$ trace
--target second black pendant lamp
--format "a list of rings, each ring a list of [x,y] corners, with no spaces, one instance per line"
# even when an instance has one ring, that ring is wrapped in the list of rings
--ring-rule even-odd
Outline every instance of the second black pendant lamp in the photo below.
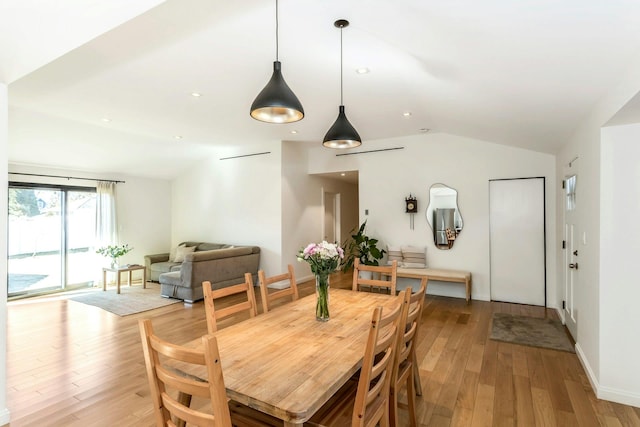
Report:
[[[276,0],[276,60],[273,64],[274,70],[271,79],[255,99],[251,107],[250,116],[257,120],[270,123],[289,123],[301,120],[304,116],[304,110],[299,100],[287,84],[284,79],[281,72],[281,64],[278,57],[278,0]]]
[[[343,54],[342,29],[350,25],[347,20],[341,19],[334,22],[334,26],[340,29],[340,104],[338,117],[326,134],[323,141],[323,146],[331,148],[345,149],[349,148],[353,148],[361,145],[361,138],[355,129],[348,120],[345,113],[345,108],[343,102]]]

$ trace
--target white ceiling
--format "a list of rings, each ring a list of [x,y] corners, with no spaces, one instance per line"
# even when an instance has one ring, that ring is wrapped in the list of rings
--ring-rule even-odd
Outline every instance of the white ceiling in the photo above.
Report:
[[[640,2],[629,0],[564,0],[427,1],[423,0],[280,0],[280,58],[285,79],[304,105],[306,116],[300,123],[281,125],[264,124],[249,118],[249,105],[270,77],[275,53],[275,1],[169,0],[136,17],[142,10],[160,2],[58,0],[75,13],[54,18],[57,28],[81,28],[78,47],[47,64],[49,56],[74,48],[66,39],[54,44],[64,47],[40,52],[29,31],[0,35],[0,47],[10,52],[5,69],[31,70],[0,74],[9,83],[10,123],[9,159],[13,162],[170,178],[217,146],[253,149],[265,141],[290,140],[318,144],[336,117],[339,103],[339,30],[332,25],[338,17],[352,22],[344,31],[344,100],[348,117],[364,141],[415,134],[426,128],[554,154],[589,110],[625,73],[631,58],[640,52]],[[3,0],[19,11],[4,17],[15,28],[48,31],[46,15],[33,20],[26,9],[37,11],[39,0]],[[106,25],[89,25],[110,2],[119,14]],[[86,28],[103,31],[125,17],[134,18],[91,40]],[[367,66],[372,72],[360,76],[355,69]],[[190,96],[195,90],[203,97]]]

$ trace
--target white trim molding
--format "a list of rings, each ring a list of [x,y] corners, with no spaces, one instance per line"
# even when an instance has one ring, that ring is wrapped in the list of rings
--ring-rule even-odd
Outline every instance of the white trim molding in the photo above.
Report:
[[[4,409],[0,411],[0,425],[8,425],[10,422],[10,411],[6,408],[4,408]]]
[[[629,391],[612,388],[600,385],[598,380],[579,344],[576,344],[576,353],[585,371],[597,398],[622,404],[640,407],[640,394],[628,392]]]

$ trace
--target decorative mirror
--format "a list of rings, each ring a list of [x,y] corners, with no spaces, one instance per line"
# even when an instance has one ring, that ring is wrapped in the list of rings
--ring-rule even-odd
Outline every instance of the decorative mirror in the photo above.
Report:
[[[437,183],[430,186],[429,199],[429,204],[426,211],[426,217],[432,231],[435,245],[438,249],[447,250],[452,248],[463,227],[463,221],[458,207],[457,198],[457,191],[443,184]]]

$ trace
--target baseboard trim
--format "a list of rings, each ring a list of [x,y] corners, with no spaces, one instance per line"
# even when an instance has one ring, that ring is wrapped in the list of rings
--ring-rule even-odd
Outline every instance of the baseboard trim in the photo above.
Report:
[[[581,364],[586,373],[591,385],[597,396],[598,394],[599,385],[598,380],[585,355],[579,343],[576,343],[575,347],[576,353]]]
[[[0,411],[0,426],[10,425],[10,413],[8,409],[6,408]]]
[[[640,394],[634,393],[629,392],[608,387],[600,386],[597,394],[597,398],[618,403],[632,406],[640,408]]]
[[[563,325],[566,325],[566,320],[564,315],[564,311],[559,307],[554,307]]]
[[[604,386],[600,385],[598,380],[587,359],[580,345],[576,343],[576,353],[585,371],[597,398],[622,404],[638,407],[640,408],[640,394]]]

